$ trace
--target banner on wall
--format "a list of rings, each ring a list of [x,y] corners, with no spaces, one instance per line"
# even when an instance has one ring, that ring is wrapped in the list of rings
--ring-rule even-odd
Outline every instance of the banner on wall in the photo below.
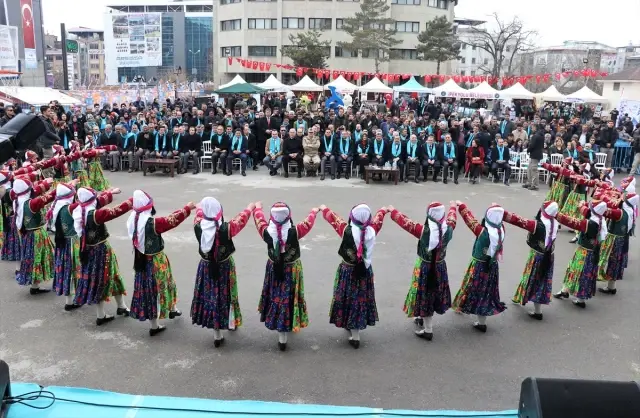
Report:
[[[19,50],[18,49],[18,29],[14,26],[10,26],[0,25],[0,70],[18,71]],[[6,77],[15,77],[12,75],[6,75]],[[0,75],[0,77],[5,77],[4,75]]]
[[[22,20],[23,38],[25,57],[25,67],[28,69],[37,69],[37,60],[34,23],[32,4],[32,0],[20,0]]]
[[[162,66],[162,36],[161,13],[138,13],[136,14],[112,14],[107,22],[111,27],[106,29],[112,33],[112,38],[105,36],[105,41],[109,38],[110,42],[104,42],[110,60],[114,59],[117,67],[135,67]]]
[[[618,109],[621,115],[628,114],[632,121],[634,126],[640,123],[640,101],[634,100],[630,100],[622,99],[619,104]]]

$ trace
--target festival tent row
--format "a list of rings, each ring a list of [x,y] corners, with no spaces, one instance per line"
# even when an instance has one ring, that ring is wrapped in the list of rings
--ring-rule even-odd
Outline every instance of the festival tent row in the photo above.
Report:
[[[394,86],[392,90],[396,92],[423,93],[431,93],[432,89],[423,86],[418,82],[417,82],[413,76],[407,81],[403,84],[399,86]]]
[[[261,88],[267,90],[274,92],[284,92],[288,91],[291,87],[281,83],[272,73],[264,82],[255,84],[256,85]]]
[[[39,106],[48,104],[53,101],[57,101],[61,106],[79,106],[83,105],[83,102],[71,96],[64,94],[57,90],[43,87],[22,87],[4,86],[0,88],[0,99],[11,102],[15,104]]]

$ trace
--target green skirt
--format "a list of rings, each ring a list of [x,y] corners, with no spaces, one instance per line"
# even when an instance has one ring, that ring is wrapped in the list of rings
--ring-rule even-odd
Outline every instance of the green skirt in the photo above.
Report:
[[[565,196],[566,186],[561,180],[555,180],[544,201],[553,201],[558,204],[559,208],[563,208],[563,200]]]
[[[110,186],[108,181],[105,179],[101,165],[99,159],[91,159],[88,164],[88,175],[90,187],[99,192],[107,190]]]
[[[580,219],[582,217],[580,211],[580,202],[587,200],[584,195],[576,192],[572,190],[569,194],[565,203],[560,211],[561,214],[571,217]]]

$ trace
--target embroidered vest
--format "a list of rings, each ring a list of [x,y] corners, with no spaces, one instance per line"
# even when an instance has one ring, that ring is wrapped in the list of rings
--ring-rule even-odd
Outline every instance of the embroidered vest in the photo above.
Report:
[[[347,264],[354,265],[358,263],[357,256],[357,248],[353,237],[352,230],[352,226],[348,225],[345,229],[343,235],[341,244],[339,248],[338,253]]]
[[[628,215],[626,211],[622,210],[623,215],[621,219],[617,221],[612,220],[608,220],[608,232],[613,235],[623,237],[628,235],[630,231],[628,229]]]
[[[533,233],[528,233],[526,242],[528,246],[536,252],[543,253],[547,251],[546,246],[546,233],[547,233],[545,225],[541,220],[537,220],[535,232]],[[551,244],[550,253],[554,252],[555,245],[555,241]]]
[[[293,225],[288,232],[286,240],[286,250],[283,254],[283,263],[292,263],[300,258],[300,248],[295,225]],[[267,243],[268,251],[268,256],[271,261],[276,262],[279,256],[276,251],[273,240],[271,236],[265,228],[263,235],[263,240]]]
[[[589,220],[588,223],[587,232],[581,232],[580,231],[577,244],[588,250],[595,250],[598,246],[598,225],[596,222]]]
[[[153,217],[149,217],[145,225],[145,236],[144,255],[154,255],[163,251],[164,247],[164,242],[162,236],[156,232],[155,227],[155,222]]]
[[[86,222],[85,231],[85,246],[95,246],[107,240],[109,236],[109,234],[105,224],[98,224],[95,220],[95,210],[91,210],[88,214]]]
[[[23,216],[23,228],[26,230],[34,230],[44,226],[45,224],[45,213],[44,209],[34,213],[30,208],[29,203],[31,198],[24,203]]]
[[[56,237],[58,237],[60,233],[62,238],[69,238],[77,236],[74,226],[74,220],[69,210],[69,204],[60,209],[56,221]]]
[[[490,245],[490,238],[488,232],[485,227],[480,235],[476,239],[473,246],[472,255],[476,259],[484,262],[488,262],[492,260],[492,257],[489,256],[488,253]],[[494,256],[493,261],[497,261]]]
[[[428,250],[429,246],[430,236],[431,231],[427,222],[423,227],[423,232],[418,242],[417,249],[417,255],[423,260],[427,262],[433,261],[433,258],[437,252],[436,262],[444,261],[448,244],[452,238],[453,232],[452,228],[445,224],[442,228],[445,228],[445,232],[442,238],[442,246],[438,249]]]
[[[235,247],[229,233],[229,226],[227,222],[222,222],[217,233],[218,235],[218,248],[216,260],[218,262],[226,261],[235,251]],[[202,232],[200,223],[198,223],[194,226],[194,230],[198,243],[198,250],[202,259],[206,260],[210,260],[210,253],[203,253],[200,247]]]

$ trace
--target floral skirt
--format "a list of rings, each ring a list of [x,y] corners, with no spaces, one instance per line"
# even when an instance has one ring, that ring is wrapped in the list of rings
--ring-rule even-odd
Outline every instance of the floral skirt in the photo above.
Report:
[[[364,275],[359,275],[357,266],[341,262],[337,270],[334,281],[333,296],[330,311],[330,323],[339,328],[361,330],[366,329],[367,326],[374,326],[378,318],[378,314],[375,297],[374,278],[373,270],[371,266],[363,270]]]
[[[54,178],[53,186],[52,187],[52,191],[53,189],[54,191],[58,184],[63,183],[69,183],[71,180],[71,176],[69,175],[67,175],[60,178]]]
[[[74,172],[73,174],[73,178],[79,180],[79,182],[77,186],[77,188],[84,187],[91,187],[91,182],[89,181],[89,177],[87,171],[83,169],[84,170],[79,170]]]
[[[560,180],[555,180],[552,187],[547,194],[545,201],[553,201],[557,203],[559,208],[562,208],[564,203],[564,199],[566,199],[567,195],[566,191],[568,186]]]
[[[65,240],[65,246],[61,248],[55,248],[55,254],[54,259],[55,269],[53,289],[58,296],[69,296],[74,294],[78,281],[81,276],[80,249],[80,241],[78,237],[74,236]]]
[[[164,319],[168,317],[170,312],[175,309],[175,305],[177,301],[177,290],[175,282],[173,278],[170,263],[164,251],[151,256],[146,256],[146,264],[143,271],[135,273],[133,298],[131,304],[131,312],[130,316],[141,321],[156,319]]]
[[[90,187],[99,192],[107,190],[110,186],[108,181],[105,179],[101,165],[99,159],[91,159],[88,164],[88,176]]]
[[[265,323],[265,327],[271,330],[276,330],[280,332],[297,332],[308,326],[308,317],[306,303],[304,296],[304,285],[303,270],[301,260],[299,259],[292,263],[285,264],[282,278],[278,278],[274,269],[274,265],[271,259],[267,261],[263,286],[258,308],[260,315],[260,321]]]
[[[29,285],[37,285],[42,282],[51,280],[54,275],[54,262],[53,245],[44,226],[34,230],[27,230],[21,237],[23,258],[20,263],[20,267],[16,274],[16,279],[19,284],[24,286]]]
[[[20,235],[17,230],[14,220],[14,215],[11,215],[8,220],[7,223],[8,226],[4,232],[4,243],[2,247],[1,259],[5,261],[20,261],[22,252],[21,239]]]
[[[233,313],[233,326],[238,327],[242,325],[242,318],[238,300],[237,279],[234,259],[231,255],[227,260],[218,263],[219,276],[216,280],[211,278],[210,269],[211,263],[207,260],[201,259],[197,271],[193,297],[190,314],[193,324],[212,329],[225,329],[229,328],[230,313]]]
[[[427,317],[431,316],[435,313],[442,315],[451,307],[451,294],[448,281],[448,275],[446,262],[433,263],[425,261],[418,257],[413,268],[413,274],[411,284],[403,308],[408,317]]]
[[[483,316],[492,316],[503,312],[506,308],[505,304],[500,301],[499,288],[499,267],[498,262],[494,260],[487,262],[472,258],[465,275],[461,286],[453,302],[453,308],[458,312],[468,314],[473,314]]]
[[[623,279],[624,269],[626,268],[628,260],[628,237],[622,236],[618,236],[611,234],[607,234],[606,238],[601,244],[598,265],[598,275],[597,280],[604,281],[609,281],[611,280],[618,281]]]
[[[110,300],[110,297],[115,296],[126,295],[125,286],[122,278],[120,274],[116,255],[107,240],[95,246],[89,246],[88,249],[87,263],[81,265],[81,274],[76,291],[74,300],[74,304],[81,305],[87,304],[91,305]]]
[[[568,266],[564,277],[563,284],[570,294],[579,299],[589,299],[595,295],[596,291],[596,284],[598,265],[598,251],[585,249],[584,247],[578,246],[571,261]]]
[[[587,200],[585,194],[574,192],[576,191],[571,191],[568,196],[564,204],[559,212],[564,215],[580,219],[582,218],[580,211],[580,202]]]
[[[525,265],[524,271],[519,285],[512,300],[515,303],[525,305],[529,302],[548,305],[550,303],[552,290],[552,285],[554,269],[554,254],[545,255],[544,253],[540,253],[531,249]]]

